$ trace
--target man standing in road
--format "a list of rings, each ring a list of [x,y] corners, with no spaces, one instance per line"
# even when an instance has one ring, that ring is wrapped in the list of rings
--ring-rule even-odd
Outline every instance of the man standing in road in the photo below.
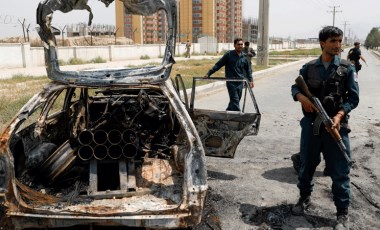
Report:
[[[362,66],[359,61],[360,59],[364,61],[363,62],[367,64],[366,61],[362,55],[361,56],[360,44],[359,42],[355,42],[354,44],[354,48],[351,48],[348,53],[347,58],[348,61],[352,61],[350,62],[355,65],[356,73],[357,73],[361,70]]]
[[[243,48],[243,41],[240,37],[234,40],[234,50],[231,50],[225,53],[221,59],[212,67],[204,77],[204,78],[208,78],[222,67],[225,66],[225,77],[229,79],[245,79],[245,74],[249,82],[249,86],[252,88],[254,87],[251,65],[246,57],[246,55],[242,52]],[[230,101],[226,110],[231,111],[240,111],[240,107],[239,103],[242,95],[243,86],[243,82],[231,81],[226,82],[228,93],[229,93]]]
[[[301,166],[298,176],[298,186],[300,193],[300,197],[297,203],[292,209],[293,215],[302,215],[309,205],[311,201],[310,197],[313,189],[313,176],[316,169],[321,160],[321,152],[323,152],[328,170],[332,181],[332,188],[333,200],[337,210],[337,224],[334,228],[338,230],[348,229],[348,211],[350,200],[350,166],[333,138],[320,123],[316,121],[317,115],[315,106],[302,90],[295,83],[291,88],[291,92],[294,100],[301,103],[304,116],[300,121],[301,129],[301,139],[300,144]],[[348,121],[350,111],[357,107],[359,100],[359,88],[355,71],[352,65],[348,62],[339,58],[343,33],[338,27],[328,26],[322,29],[319,33],[319,40],[322,51],[322,55],[317,59],[305,64],[300,71],[300,74],[304,79],[310,91],[314,96],[318,97],[327,113],[333,121],[332,130],[337,129],[342,137],[342,140],[347,149],[347,154],[350,159],[351,157],[348,132],[350,132]]]

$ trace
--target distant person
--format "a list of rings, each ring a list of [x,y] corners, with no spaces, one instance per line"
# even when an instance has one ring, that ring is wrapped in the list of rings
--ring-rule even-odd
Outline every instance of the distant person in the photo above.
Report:
[[[351,194],[350,185],[350,165],[341,151],[337,143],[324,126],[317,119],[317,112],[315,106],[298,85],[295,84],[291,86],[291,93],[294,100],[300,102],[302,106],[303,117],[300,121],[301,130],[300,145],[300,165],[297,185],[300,197],[298,201],[291,209],[293,215],[303,215],[305,210],[311,205],[311,194],[314,188],[314,184],[313,179],[315,171],[321,160],[321,152],[324,154],[327,170],[332,182],[332,198],[336,208],[337,223],[334,230],[344,230],[349,229],[349,222],[348,209],[350,205]],[[353,67],[348,61],[339,59],[339,55],[342,43],[343,31],[337,27],[327,26],[322,29],[319,33],[319,40],[322,52],[320,57],[305,64],[300,71],[300,73],[311,93],[320,100],[324,109],[333,122],[331,129],[338,131],[346,148],[346,154],[350,160],[351,157],[349,134],[350,130],[348,125],[349,113],[356,108],[359,102],[359,87],[355,71]]]
[[[240,37],[234,40],[234,50],[227,51],[222,57],[208,72],[203,78],[208,78],[222,67],[225,66],[225,77],[229,79],[244,79],[246,75],[249,82],[250,87],[253,88],[254,86],[252,75],[251,65],[248,60],[246,54],[242,52],[243,48],[243,41]],[[226,84],[229,95],[230,100],[228,106],[226,110],[231,111],[240,111],[240,107],[239,103],[242,95],[243,87],[243,82],[239,82],[227,81]]]
[[[348,61],[351,61],[352,64],[354,64],[356,70],[356,74],[357,73],[361,70],[362,66],[359,60],[361,59],[367,65],[366,61],[362,55],[361,52],[360,48],[360,44],[359,42],[355,42],[354,44],[354,48],[351,48],[348,53],[347,58]]]
[[[191,42],[188,40],[187,39],[186,45],[186,49],[185,58],[190,58],[190,55],[191,51],[190,53],[191,46]]]
[[[247,55],[248,60],[251,62],[252,58],[256,56],[256,53],[253,48],[250,47],[250,42],[248,41],[247,40],[244,44],[243,52]]]

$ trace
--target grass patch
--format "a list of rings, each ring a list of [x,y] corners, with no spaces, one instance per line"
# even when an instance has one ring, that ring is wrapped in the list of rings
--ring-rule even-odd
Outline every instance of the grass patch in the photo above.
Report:
[[[312,49],[297,49],[293,50],[277,51],[271,51],[270,50],[269,55],[298,55],[302,56],[317,55],[321,55],[322,53],[321,49],[319,48],[316,48]]]
[[[12,78],[0,80],[0,85],[2,86],[0,90],[0,131],[2,131],[4,127],[5,123],[9,121],[33,95],[40,91],[44,85],[50,81],[46,76],[42,77],[29,77],[18,75]]]

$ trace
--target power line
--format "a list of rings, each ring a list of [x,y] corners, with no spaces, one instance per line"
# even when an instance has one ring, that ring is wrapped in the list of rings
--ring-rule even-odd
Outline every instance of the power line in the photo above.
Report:
[[[351,24],[346,23],[348,22],[346,21],[345,21],[343,25],[344,26],[343,37],[343,42],[341,43],[345,44],[346,42],[346,36],[347,38],[346,33],[346,26]]]
[[[338,11],[335,9],[341,7],[339,6],[330,6],[330,8],[333,8],[333,11],[328,11],[328,13],[333,13],[333,26],[335,26],[335,14],[343,11]]]

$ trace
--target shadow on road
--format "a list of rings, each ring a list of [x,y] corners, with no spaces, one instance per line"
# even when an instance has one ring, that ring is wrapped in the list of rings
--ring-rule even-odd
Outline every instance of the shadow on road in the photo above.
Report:
[[[280,182],[292,184],[297,184],[297,176],[293,168],[291,167],[285,167],[283,168],[277,168],[265,171],[262,175],[265,179],[271,180],[275,180]]]
[[[236,179],[237,177],[233,175],[223,173],[215,171],[207,170],[208,179],[211,180],[228,180],[228,181]]]

